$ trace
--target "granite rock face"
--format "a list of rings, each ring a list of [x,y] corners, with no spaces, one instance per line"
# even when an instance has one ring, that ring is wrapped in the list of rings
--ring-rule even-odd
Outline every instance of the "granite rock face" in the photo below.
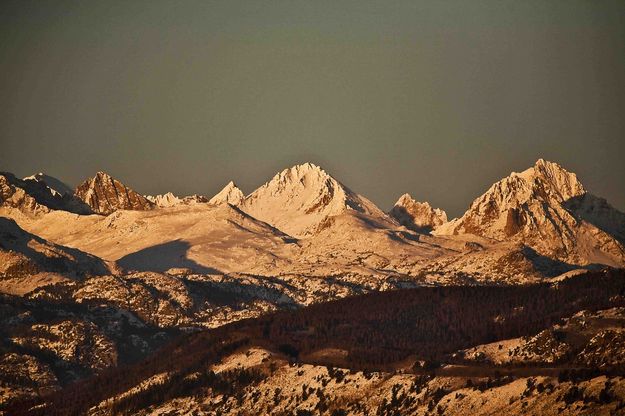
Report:
[[[536,250],[539,254],[570,263],[583,265],[595,263],[618,265],[625,259],[625,248],[619,240],[623,237],[613,230],[623,230],[623,215],[604,203],[597,203],[598,199],[587,192],[575,174],[568,171],[556,163],[539,159],[534,166],[520,173],[514,173],[491,186],[489,190],[475,200],[461,218],[453,220],[436,230],[436,234],[472,234],[501,241],[508,240],[520,241]]]
[[[99,172],[92,178],[88,179],[76,188],[75,194],[79,199],[88,205],[95,213],[107,215],[113,212],[121,209],[126,210],[148,210],[153,209],[156,205],[145,197],[139,194],[104,172]]]
[[[447,222],[447,216],[444,210],[436,208],[432,208],[428,202],[419,202],[415,200],[407,193],[400,197],[391,210],[389,214],[401,224],[410,229],[422,232],[428,232],[437,228]]]

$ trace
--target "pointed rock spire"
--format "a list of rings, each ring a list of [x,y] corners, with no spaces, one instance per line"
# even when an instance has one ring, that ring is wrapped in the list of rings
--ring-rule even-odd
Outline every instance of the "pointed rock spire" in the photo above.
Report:
[[[91,207],[93,212],[107,215],[117,210],[148,210],[154,208],[155,204],[117,180],[113,178],[105,172],[99,171],[94,177],[86,180],[76,188],[75,194],[79,199]]]
[[[241,204],[245,198],[243,193],[236,185],[233,181],[230,181],[223,189],[212,198],[209,201],[210,204],[218,205],[227,203],[233,205],[237,206]]]

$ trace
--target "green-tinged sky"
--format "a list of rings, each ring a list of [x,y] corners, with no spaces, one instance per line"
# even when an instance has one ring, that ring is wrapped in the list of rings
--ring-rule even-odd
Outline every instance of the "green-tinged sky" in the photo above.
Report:
[[[540,157],[555,161],[578,174],[586,187],[624,211],[625,207],[625,1],[608,1],[344,1],[46,1],[0,1],[0,168],[24,176],[41,170],[73,185],[103,169],[142,193],[213,194],[232,178],[247,194],[284,167],[309,160],[320,165],[344,183],[388,210],[404,191],[447,210],[452,217],[461,214],[472,200],[499,178],[532,165]]]

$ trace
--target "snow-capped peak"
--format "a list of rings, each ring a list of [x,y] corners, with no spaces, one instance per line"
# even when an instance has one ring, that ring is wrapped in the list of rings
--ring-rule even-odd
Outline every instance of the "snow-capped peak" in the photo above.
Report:
[[[436,234],[449,234],[470,233],[499,240],[518,239],[540,252],[539,253],[577,264],[592,263],[598,259],[611,258],[615,264],[625,257],[625,250],[604,225],[597,229],[597,225],[609,223],[611,229],[623,229],[619,224],[611,224],[621,218],[615,213],[609,221],[593,217],[592,221],[588,220],[591,216],[581,213],[582,209],[577,207],[582,199],[588,200],[586,191],[575,174],[568,171],[556,163],[539,159],[534,166],[520,173],[514,173],[492,185],[487,192],[475,199],[463,216],[438,228]],[[604,216],[613,211],[606,209],[601,211]]]
[[[436,208],[432,208],[428,202],[419,202],[415,200],[406,192],[397,201],[389,214],[396,219],[403,225],[411,229],[428,232],[447,222],[447,216],[444,210]]]
[[[282,191],[285,187],[295,186],[300,188],[329,186],[335,188],[344,188],[336,180],[329,175],[320,167],[314,164],[308,162],[303,164],[298,165],[285,169],[274,176],[271,181],[262,186],[259,190],[264,187],[269,188],[273,191],[278,192]]]
[[[305,163],[285,169],[274,176],[271,180],[260,187],[247,197],[242,205],[242,209],[252,216],[268,223],[293,236],[302,237],[314,234],[318,225],[328,217],[341,214],[349,210],[371,215],[384,217],[386,215],[370,201],[350,190],[315,164]]]
[[[230,181],[222,190],[209,200],[209,203],[216,205],[227,203],[237,206],[241,204],[245,198],[243,193],[236,185],[233,181]]]
[[[556,198],[561,202],[563,202],[586,193],[586,191],[581,183],[578,179],[575,173],[569,172],[557,163],[548,161],[541,158],[536,161],[535,165],[520,173],[513,173],[508,177],[499,182],[502,182],[514,176],[525,180],[528,184],[533,185],[540,183],[545,192],[548,192],[550,197]]]
[[[506,212],[510,209],[517,209],[530,201],[541,200],[559,205],[572,198],[580,196],[587,192],[574,173],[569,172],[556,163],[539,159],[534,166],[519,173],[513,172],[507,177],[493,184],[487,192],[473,202],[468,212],[472,212],[491,217]]]

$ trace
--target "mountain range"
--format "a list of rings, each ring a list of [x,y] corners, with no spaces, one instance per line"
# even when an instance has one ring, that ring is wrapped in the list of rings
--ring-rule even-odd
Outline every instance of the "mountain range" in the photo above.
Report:
[[[145,197],[102,171],[85,181],[71,194],[67,185],[42,173],[21,180],[8,173],[0,176],[2,215],[13,219],[24,229],[56,242],[65,243],[112,261],[133,253],[130,248],[145,249],[151,244],[162,244],[173,235],[185,241],[185,232],[192,232],[190,221],[195,216],[227,217],[229,226],[236,226],[236,231],[223,230],[231,239],[239,233],[243,242],[238,248],[244,251],[253,246],[255,252],[264,251],[274,263],[285,263],[297,269],[331,247],[339,251],[333,256],[319,261],[326,266],[343,257],[348,263],[360,262],[366,268],[366,262],[358,254],[376,258],[380,264],[393,262],[394,258],[403,254],[420,260],[467,254],[477,248],[489,253],[502,246],[523,247],[541,256],[571,267],[598,265],[620,266],[625,260],[625,215],[612,207],[604,200],[587,192],[576,176],[555,163],[539,159],[535,165],[520,173],[514,173],[491,186],[484,194],[475,199],[463,216],[449,221],[444,211],[432,208],[427,202],[417,202],[408,194],[402,195],[390,212],[385,213],[366,198],[354,192],[316,165],[308,163],[285,169],[247,196],[231,181],[211,199],[200,195],[177,197],[171,193]],[[149,237],[116,251],[101,245],[118,245],[126,238],[139,235],[145,223],[155,230],[145,230]],[[204,267],[214,267],[215,260],[191,241],[188,255],[195,256]],[[282,244],[264,247],[246,243],[278,234],[289,236],[280,240]],[[84,245],[79,235],[86,227],[100,235]],[[240,223],[242,217],[268,230],[250,235],[251,229]],[[367,246],[351,247],[351,240],[367,240],[376,253],[365,254]],[[165,229],[180,226],[186,230],[167,235]],[[200,238],[208,244],[224,243],[216,239]],[[66,212],[100,215],[67,216]],[[371,267],[370,275],[378,272],[384,267]],[[107,235],[114,227],[117,231],[114,239]],[[385,246],[395,252],[384,256]],[[127,219],[134,224],[121,224]],[[293,253],[293,244],[300,249]]]
[[[44,172],[21,179],[10,173],[0,173],[0,290],[4,295],[0,308],[10,317],[0,329],[6,335],[0,357],[0,368],[9,369],[18,362],[32,369],[30,378],[11,372],[6,381],[6,403],[54,391],[74,381],[100,373],[106,368],[142,359],[181,334],[263,316],[278,311],[289,311],[334,300],[383,291],[446,286],[479,287],[554,284],[601,269],[625,267],[625,215],[585,189],[575,174],[555,163],[540,159],[530,169],[504,177],[475,199],[462,217],[448,220],[445,212],[404,193],[387,213],[364,196],[358,194],[318,166],[307,162],[283,170],[247,196],[231,180],[216,196],[143,195],[102,171],[74,189]],[[61,344],[57,340],[71,328],[78,328]],[[620,306],[617,293],[607,306]]]

